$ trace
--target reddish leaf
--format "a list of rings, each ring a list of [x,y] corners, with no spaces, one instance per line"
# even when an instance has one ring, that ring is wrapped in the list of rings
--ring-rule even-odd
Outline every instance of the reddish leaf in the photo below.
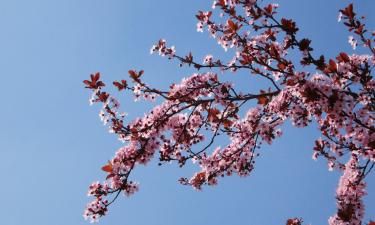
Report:
[[[123,85],[120,83],[116,81],[115,82],[114,80],[113,85],[117,87],[120,92],[123,88],[124,89]]]
[[[239,26],[231,20],[229,19],[227,22],[230,29],[234,32],[236,32],[239,28]]]
[[[137,73],[133,70],[129,70],[128,72],[130,76],[134,79],[137,78]]]
[[[297,84],[297,82],[293,79],[288,79],[286,82],[288,86],[293,86]]]
[[[100,79],[100,74],[98,71],[97,73],[93,74],[90,75],[91,79],[92,82],[95,83]]]
[[[286,66],[284,63],[280,62],[279,62],[277,66],[278,66],[279,70],[283,70],[281,71],[285,70]]]
[[[109,174],[106,176],[106,180],[111,178],[115,176],[115,174],[111,174],[113,173]]]
[[[293,34],[297,32],[299,30],[296,26],[295,22],[294,21],[283,18],[281,19],[282,29],[285,31],[289,34]]]
[[[341,52],[336,58],[339,62],[350,62],[350,58],[349,57],[345,52]]]
[[[87,80],[84,80],[83,83],[86,84],[86,88],[91,88],[91,83],[92,85],[91,81]]]
[[[268,100],[268,98],[264,96],[259,96],[258,98],[257,96],[258,102],[258,104],[264,105],[267,104]]]
[[[100,73],[98,72],[94,74],[91,74],[90,77],[91,81],[89,80],[84,80],[83,82],[86,86],[86,88],[95,89],[105,86],[105,84],[101,81],[99,81],[100,77]]]
[[[267,13],[268,14],[272,14],[273,7],[272,4],[269,4],[269,5],[264,8],[264,9]]]
[[[185,62],[189,64],[190,65],[193,61],[193,57],[191,52],[189,52],[189,53],[185,58]]]
[[[218,116],[220,114],[220,110],[216,108],[212,108],[208,110],[208,120],[212,122],[218,122],[219,119]]]
[[[232,30],[234,30],[236,25],[235,24],[232,20],[228,19],[230,20],[227,21],[229,26]]]
[[[121,80],[121,83],[116,81],[113,82],[113,85],[117,87],[119,91],[120,91],[126,88],[127,86],[127,81],[125,80]]]
[[[301,225],[302,224],[302,220],[300,219],[295,218],[293,219],[288,219],[286,223],[286,225]]]
[[[102,87],[106,85],[102,82],[102,81],[98,81],[95,85],[97,87]]]
[[[258,104],[264,105],[268,103],[269,101],[268,97],[264,95],[261,95],[257,97],[258,101]],[[261,94],[265,94],[266,92],[263,90],[260,91]]]
[[[198,11],[199,14],[196,15],[196,18],[199,20],[203,20],[204,19],[203,12],[202,11]]]
[[[363,32],[364,24],[362,24],[354,31],[356,34],[360,34],[359,35]]]
[[[353,4],[349,4],[344,10],[340,10],[341,13],[346,16],[350,19],[352,19],[355,15],[355,14],[353,10]]]
[[[98,97],[101,102],[106,102],[109,96],[109,94],[105,92],[102,92]]]
[[[223,124],[224,128],[229,128],[231,125],[232,127],[233,121],[227,119],[223,121]]]
[[[315,63],[317,67],[317,69],[322,70],[326,69],[325,68],[325,59],[323,55],[321,55],[317,61]]]
[[[195,177],[196,180],[201,181],[201,182],[205,180],[206,174],[205,176],[205,172],[202,172],[198,173]]]
[[[113,171],[113,167],[111,163],[109,161],[108,164],[104,165],[101,169],[106,172],[111,173]]]
[[[331,59],[329,60],[329,64],[328,68],[330,72],[337,72],[337,65],[335,61]]]
[[[307,39],[302,39],[299,43],[299,49],[302,51],[308,50],[309,51],[313,50],[310,46],[311,40]]]

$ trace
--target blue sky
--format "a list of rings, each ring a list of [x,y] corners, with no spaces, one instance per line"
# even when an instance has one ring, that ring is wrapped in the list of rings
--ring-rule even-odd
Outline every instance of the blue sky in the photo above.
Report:
[[[87,187],[92,181],[104,179],[105,175],[100,169],[121,145],[113,135],[109,134],[98,118],[98,107],[88,105],[89,92],[83,88],[82,81],[94,72],[100,71],[106,81],[124,78],[128,69],[145,69],[145,80],[157,87],[166,87],[192,72],[186,68],[180,69],[177,64],[149,54],[150,46],[160,38],[166,38],[181,54],[191,51],[199,58],[208,53],[223,57],[223,52],[208,35],[195,32],[195,12],[211,8],[211,1],[182,1],[162,0],[158,1],[90,0],[0,0],[0,57],[2,106],[0,112],[0,169],[2,201],[0,205],[0,224],[9,225],[39,224],[44,225],[88,224],[82,217],[83,208],[90,199],[86,197]],[[155,162],[146,167],[139,167],[133,178],[141,183],[140,192],[130,198],[121,198],[111,207],[109,215],[101,220],[101,224],[147,225],[248,224],[255,225],[284,224],[288,217],[303,217],[305,221],[316,225],[325,224],[329,216],[336,212],[334,195],[339,175],[327,171],[326,164],[323,160],[316,162],[311,159],[313,140],[319,136],[314,127],[298,129],[287,126],[284,131],[284,136],[271,146],[263,146],[254,173],[248,178],[231,177],[221,180],[219,186],[198,192],[178,184],[177,179],[182,176],[193,174],[194,168],[178,169],[176,165],[156,166]],[[346,5],[348,1],[332,0],[302,1],[280,0],[280,14],[296,20],[301,30],[300,37],[310,37],[316,51],[332,56],[343,50],[350,51],[345,28],[337,22],[338,9]],[[375,1],[363,0],[355,3],[360,13],[367,16],[367,24],[375,29]],[[375,211],[375,177],[372,173],[367,179],[369,194],[366,198],[367,207],[366,222]],[[129,97],[123,97],[123,108],[133,117],[142,115],[149,105],[133,102]],[[242,82],[239,88],[256,87],[256,82],[247,81],[244,74],[238,74],[232,78]],[[232,79],[231,75],[227,73],[226,78]]]

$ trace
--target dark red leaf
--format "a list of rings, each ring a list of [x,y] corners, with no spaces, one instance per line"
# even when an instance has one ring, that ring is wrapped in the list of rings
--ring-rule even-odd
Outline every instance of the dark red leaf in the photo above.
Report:
[[[350,58],[349,57],[345,52],[341,52],[336,58],[339,62],[350,62]]]
[[[104,165],[101,169],[106,172],[111,173],[113,171],[113,167],[111,163],[109,162],[108,164]]]

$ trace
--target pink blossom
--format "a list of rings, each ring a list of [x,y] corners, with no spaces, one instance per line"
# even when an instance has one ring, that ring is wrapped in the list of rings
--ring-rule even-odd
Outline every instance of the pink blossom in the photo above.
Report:
[[[349,37],[348,41],[350,45],[351,45],[354,50],[356,49],[357,44],[357,40],[355,40],[353,36],[349,36]]]
[[[212,11],[199,11],[196,16],[198,20],[197,29],[201,33],[206,26],[210,35],[229,55],[226,60],[214,59],[210,53],[204,57],[203,63],[196,62],[191,52],[185,56],[177,55],[174,46],[169,47],[164,39],[159,40],[149,51],[179,61],[180,65],[192,67],[198,71],[170,86],[168,90],[160,90],[152,87],[143,81],[142,72],[129,71],[132,86],[124,80],[113,84],[120,90],[132,92],[136,100],[143,99],[154,102],[157,97],[159,102],[142,116],[127,122],[117,99],[102,90],[104,86],[99,73],[93,74],[84,83],[92,92],[90,104],[99,102],[103,105],[99,114],[101,121],[125,144],[118,149],[110,161],[102,168],[107,174],[104,183],[94,182],[89,188],[88,193],[94,200],[88,204],[84,213],[85,218],[94,221],[107,214],[108,208],[121,192],[126,196],[130,196],[139,190],[138,183],[128,180],[133,171],[140,165],[146,165],[152,160],[158,160],[159,165],[175,162],[182,168],[189,160],[200,168],[189,178],[180,178],[180,183],[200,190],[206,185],[218,185],[222,177],[237,175],[241,177],[249,176],[255,168],[257,157],[261,156],[263,144],[271,144],[282,135],[282,125],[289,121],[296,127],[316,126],[321,135],[315,142],[312,158],[325,160],[329,170],[342,173],[336,193],[337,213],[328,219],[331,225],[361,224],[364,212],[362,198],[366,193],[364,180],[375,163],[374,96],[375,80],[371,74],[374,64],[373,40],[366,36],[364,25],[353,11],[353,4],[340,11],[339,20],[344,20],[344,25],[357,36],[349,36],[349,42],[354,50],[358,44],[367,49],[368,54],[350,54],[339,52],[335,57],[317,56],[309,39],[299,39],[297,24],[291,19],[275,16],[278,5],[272,4],[261,6],[262,2],[251,0],[216,0],[212,6],[219,14],[212,20]],[[220,80],[231,80],[224,74],[228,71],[253,76],[266,81],[249,83],[249,90],[238,90],[233,82]],[[222,147],[215,146],[215,140],[220,135],[228,138],[228,143]],[[287,224],[302,224],[302,218],[288,219]],[[223,74],[215,74],[216,69]],[[345,156],[351,156],[349,162]]]

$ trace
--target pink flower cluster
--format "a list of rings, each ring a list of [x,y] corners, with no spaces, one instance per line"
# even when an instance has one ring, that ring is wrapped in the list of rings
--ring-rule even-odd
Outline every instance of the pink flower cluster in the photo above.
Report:
[[[89,187],[88,196],[95,196],[96,198],[95,200],[91,202],[87,205],[83,215],[85,219],[90,219],[91,222],[97,222],[99,218],[100,217],[106,215],[107,211],[108,200],[103,200],[103,196],[107,195],[109,191],[109,188],[107,184],[102,185],[98,182],[95,182]]]
[[[163,39],[162,39],[155,45],[153,45],[150,51],[151,54],[155,52],[157,52],[162,56],[168,56],[169,58],[173,58],[175,54],[175,48],[174,46],[170,47],[171,48],[166,47],[166,41]]]
[[[175,48],[167,46],[166,41],[162,39],[151,48],[151,53],[157,52],[162,56],[178,60],[181,65],[193,66],[197,70],[204,69],[236,72],[245,71],[263,79],[268,83],[255,93],[237,91],[232,82],[220,82],[217,74],[213,72],[196,73],[176,84],[171,84],[169,90],[163,91],[149,87],[141,78],[143,71],[130,70],[129,75],[134,85],[130,87],[125,79],[113,84],[121,91],[131,91],[136,99],[142,98],[152,101],[160,97],[162,102],[141,118],[137,118],[128,124],[124,122],[125,113],[120,113],[120,104],[115,98],[102,90],[105,85],[101,80],[99,73],[91,75],[91,80],[84,81],[87,88],[92,89],[91,103],[101,102],[103,107],[100,113],[101,120],[126,144],[118,150],[113,158],[102,168],[108,175],[105,182],[91,184],[88,193],[96,199],[88,205],[84,213],[85,218],[95,221],[107,213],[107,209],[122,191],[127,197],[138,191],[138,183],[129,180],[133,169],[140,164],[146,165],[155,155],[159,153],[159,164],[175,161],[182,167],[189,159],[201,168],[190,178],[181,178],[179,182],[199,190],[204,185],[216,185],[220,177],[233,175],[247,176],[253,171],[256,157],[261,153],[257,151],[263,143],[272,144],[273,140],[282,135],[281,125],[287,121],[298,127],[309,126],[312,122],[316,123],[322,137],[316,140],[312,159],[326,158],[329,170],[343,171],[336,194],[338,210],[336,214],[329,219],[330,224],[340,225],[361,224],[364,212],[362,198],[365,194],[365,178],[371,171],[375,164],[375,128],[374,124],[375,96],[375,81],[371,73],[375,65],[375,55],[374,40],[367,37],[365,26],[354,12],[352,4],[340,11],[339,21],[343,20],[345,26],[357,36],[348,38],[353,48],[360,47],[366,48],[370,53],[360,55],[341,52],[333,59],[326,59],[324,55],[314,57],[310,39],[298,39],[297,34],[299,29],[293,20],[284,18],[279,19],[275,17],[278,4],[261,5],[255,0],[216,0],[212,7],[220,12],[218,18],[212,11],[199,11],[196,16],[198,20],[197,30],[202,32],[205,28],[224,50],[232,49],[228,63],[218,59],[214,61],[212,54],[207,54],[202,63],[195,62],[192,52],[185,56],[176,55]],[[229,144],[223,147],[213,146],[218,135],[228,136]],[[302,224],[302,219],[289,219],[286,224]],[[289,56],[290,52],[301,57],[299,61]],[[350,160],[346,163],[344,155],[351,155]],[[243,109],[252,100],[250,109]],[[106,198],[116,195],[110,202]],[[240,117],[240,112],[247,112],[244,116]],[[217,18],[223,22],[213,22]]]
[[[356,155],[352,155],[351,159],[348,162],[345,166],[345,170],[341,178],[336,193],[337,202],[338,210],[337,214],[329,218],[329,225],[356,225],[361,224],[362,219],[364,215],[364,205],[361,198],[366,194],[365,189],[366,185],[362,178],[363,175],[359,169],[358,159]]]

